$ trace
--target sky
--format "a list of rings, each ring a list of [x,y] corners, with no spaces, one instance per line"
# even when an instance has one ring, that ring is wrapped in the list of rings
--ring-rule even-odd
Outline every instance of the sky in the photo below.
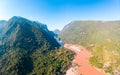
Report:
[[[50,30],[59,29],[61,30],[64,26],[72,21],[79,20],[101,20],[105,21],[114,20],[120,20],[120,0],[0,0],[0,20],[8,20],[12,17],[15,16],[19,16],[24,17],[31,20],[38,21],[42,23],[47,24],[47,25]]]

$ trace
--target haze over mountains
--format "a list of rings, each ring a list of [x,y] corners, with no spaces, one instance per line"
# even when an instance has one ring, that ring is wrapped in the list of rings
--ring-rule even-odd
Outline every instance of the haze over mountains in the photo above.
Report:
[[[106,22],[100,21],[74,21],[70,23],[64,27],[60,34],[60,38],[61,38],[63,42],[68,43],[79,44],[85,46],[93,55],[94,56],[90,58],[90,63],[94,66],[98,68],[102,69],[102,71],[106,72],[107,75],[111,74],[114,75],[120,74],[120,21],[104,21]]]
[[[0,50],[0,75],[57,75],[66,73],[67,67],[69,65],[73,55],[73,53],[69,51],[64,49],[65,48],[60,47],[60,45],[56,40],[54,37],[56,36],[53,32],[48,30],[46,25],[35,21],[31,21],[27,19],[20,17],[15,16],[13,17],[7,21],[0,21],[0,28],[2,29],[0,33],[1,37],[0,36],[1,41]]]

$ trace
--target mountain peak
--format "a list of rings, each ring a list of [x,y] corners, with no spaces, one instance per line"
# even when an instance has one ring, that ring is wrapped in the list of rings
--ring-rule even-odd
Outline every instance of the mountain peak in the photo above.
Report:
[[[14,16],[10,19],[19,19],[24,17],[18,16]]]
[[[27,22],[31,22],[31,21],[23,17],[18,16],[14,16],[10,19],[8,20],[11,21],[22,21],[23,23],[23,21]]]
[[[23,47],[21,48],[27,49],[27,48],[32,50],[33,48],[37,48],[41,47],[41,44],[44,45],[44,43],[50,44],[52,45],[48,47],[51,48],[57,47],[59,46],[58,42],[54,39],[54,34],[50,31],[47,29],[47,26],[38,22],[32,21],[29,20],[21,17],[15,16],[13,17],[8,21],[7,20],[6,26],[7,26],[4,32],[4,33],[6,36],[6,38],[4,38],[4,44],[3,42],[4,46],[8,47],[6,48],[10,47]],[[24,41],[24,45],[22,45],[23,43]]]
[[[28,19],[17,16],[14,16],[8,21],[4,24],[6,25],[4,29],[2,28],[4,31],[3,35],[1,35],[0,46],[0,75],[51,75],[49,74],[55,75],[60,74],[64,74],[67,66],[68,66],[71,59],[70,57],[74,55],[73,54],[63,48],[61,48],[59,43],[55,37],[55,34],[47,29],[47,25],[34,21],[32,21]],[[45,62],[47,61],[48,63]],[[67,62],[66,60],[67,58]],[[63,58],[65,59],[62,59]],[[57,64],[59,65],[56,65]],[[52,69],[49,69],[50,68]]]

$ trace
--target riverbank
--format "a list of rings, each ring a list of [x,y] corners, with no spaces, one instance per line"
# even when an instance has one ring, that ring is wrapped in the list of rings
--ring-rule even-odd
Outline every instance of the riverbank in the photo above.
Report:
[[[76,54],[73,61],[72,62],[72,67],[67,70],[66,75],[105,75],[105,74],[97,70],[97,69],[90,65],[89,60],[90,57],[92,56],[90,52],[89,52],[83,47],[79,45],[69,44],[65,44],[64,47],[72,51]],[[73,65],[74,64],[76,65]]]

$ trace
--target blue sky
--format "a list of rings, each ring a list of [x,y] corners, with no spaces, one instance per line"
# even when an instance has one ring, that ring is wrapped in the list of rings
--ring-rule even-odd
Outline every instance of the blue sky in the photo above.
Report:
[[[72,21],[77,20],[120,20],[120,0],[0,0],[0,20],[7,20],[13,16],[21,16],[27,18],[31,20],[36,20],[42,23],[43,23],[47,24],[49,29],[52,30],[57,29],[55,28],[61,29],[67,24]]]

